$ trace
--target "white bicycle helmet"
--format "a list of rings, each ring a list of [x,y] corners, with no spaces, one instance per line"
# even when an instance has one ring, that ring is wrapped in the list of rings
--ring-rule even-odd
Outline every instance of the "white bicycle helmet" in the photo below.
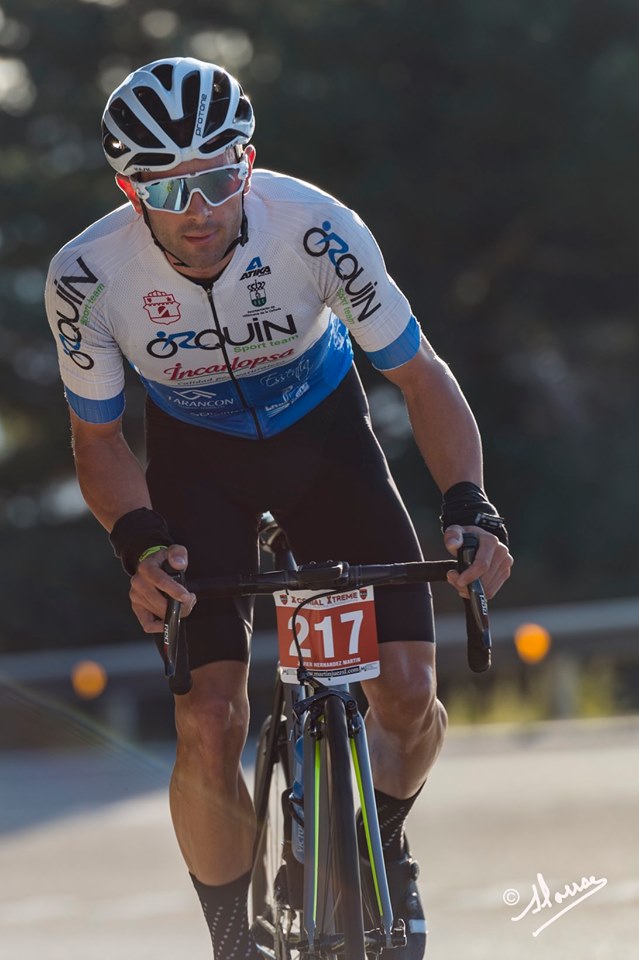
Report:
[[[102,119],[103,148],[109,164],[120,174],[129,175],[144,171],[165,171],[185,161],[215,157],[232,145],[248,143],[253,135],[255,124],[252,106],[237,80],[222,67],[192,58],[166,58],[143,66],[130,74],[109,98]]]

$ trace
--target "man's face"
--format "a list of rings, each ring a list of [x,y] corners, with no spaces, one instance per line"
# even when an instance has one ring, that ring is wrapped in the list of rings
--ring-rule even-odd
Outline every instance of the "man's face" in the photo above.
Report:
[[[155,236],[166,250],[189,266],[174,265],[185,275],[197,278],[209,278],[228,262],[224,255],[229,245],[239,235],[242,212],[242,193],[237,194],[218,206],[210,206],[201,193],[192,193],[187,210],[179,214],[145,208]],[[212,159],[188,161],[166,172],[141,173],[139,179],[144,182],[176,177],[202,172],[237,162],[230,151]],[[252,167],[254,149],[250,145],[245,150]],[[141,212],[141,200],[129,197],[136,209]],[[248,191],[250,172],[243,191]]]

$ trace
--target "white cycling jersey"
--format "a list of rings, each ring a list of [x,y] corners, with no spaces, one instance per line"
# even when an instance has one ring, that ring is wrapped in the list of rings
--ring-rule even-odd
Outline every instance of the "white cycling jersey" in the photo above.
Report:
[[[357,215],[326,193],[302,181],[265,170],[255,170],[245,202],[249,237],[247,245],[237,247],[224,273],[207,288],[177,273],[156,245],[144,221],[128,203],[109,214],[62,248],[52,261],[46,287],[46,310],[56,340],[66,397],[74,412],[85,421],[100,423],[116,420],[124,411],[124,357],[132,364],[155,404],[179,420],[242,437],[258,438],[276,435],[320,403],[341,381],[354,361],[349,332],[379,370],[396,368],[415,356],[421,332],[406,299],[388,275],[377,243]]]

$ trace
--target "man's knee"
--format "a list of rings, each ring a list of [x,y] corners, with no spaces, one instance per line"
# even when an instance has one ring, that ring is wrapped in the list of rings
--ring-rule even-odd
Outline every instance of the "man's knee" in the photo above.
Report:
[[[249,706],[242,664],[233,664],[232,669],[217,671],[208,667],[227,666],[220,664],[194,670],[194,686],[190,694],[176,699],[176,725],[179,750],[195,753],[209,762],[237,756],[238,762],[246,737],[249,719]]]
[[[248,706],[216,694],[207,699],[176,712],[176,726],[179,739],[183,745],[198,745],[205,746],[209,744],[219,748],[225,739],[234,739],[246,731],[248,719]]]
[[[447,718],[445,709],[437,697],[437,688],[433,646],[429,644],[398,644],[381,645],[381,676],[365,684],[365,692],[372,710],[386,727],[422,728],[436,722],[446,728]]]

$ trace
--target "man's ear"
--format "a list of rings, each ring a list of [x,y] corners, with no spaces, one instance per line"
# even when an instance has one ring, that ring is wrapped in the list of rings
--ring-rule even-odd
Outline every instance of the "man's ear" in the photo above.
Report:
[[[116,173],[115,179],[118,186],[123,192],[134,208],[140,216],[142,213],[142,203],[136,193],[130,178],[124,176]]]
[[[250,181],[256,155],[256,149],[252,144],[248,144],[245,148],[244,153],[248,160],[249,164],[249,171],[244,190],[244,194],[248,193],[250,189]]]

